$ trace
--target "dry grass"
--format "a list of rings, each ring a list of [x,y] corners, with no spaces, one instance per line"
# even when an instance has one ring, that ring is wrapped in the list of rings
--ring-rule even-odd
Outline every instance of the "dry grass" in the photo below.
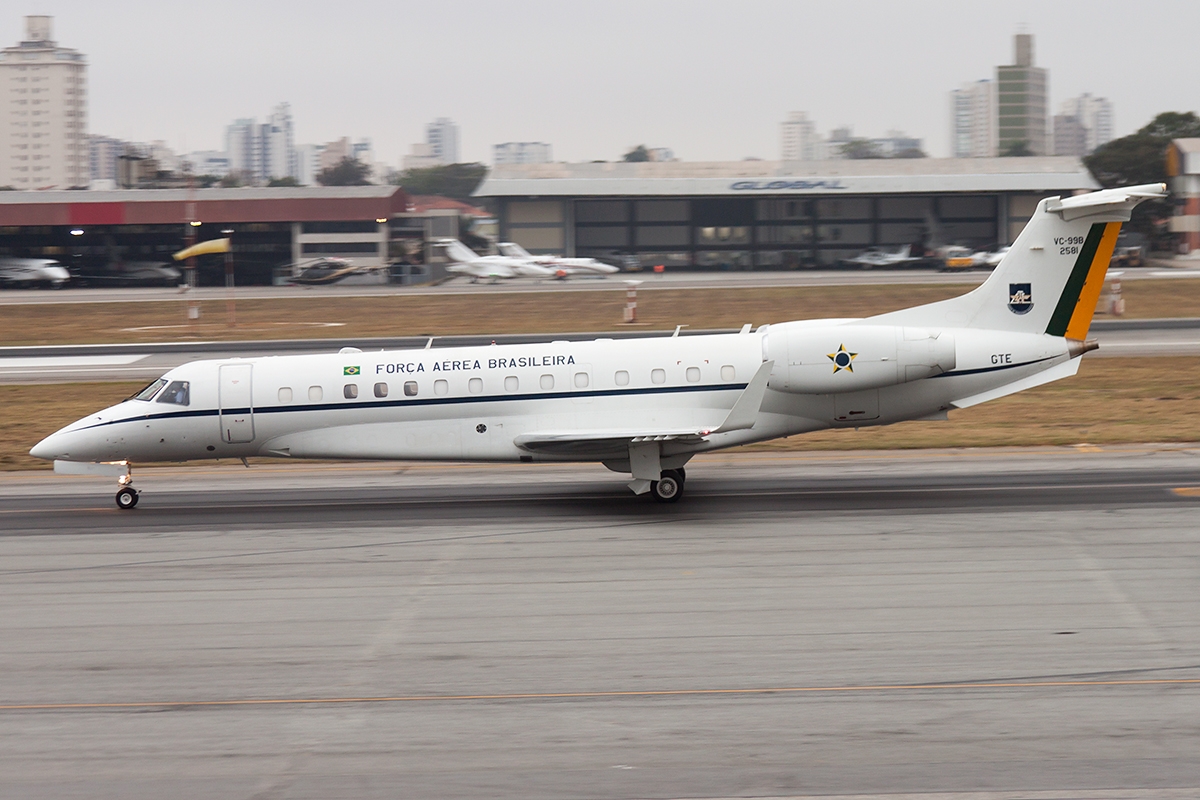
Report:
[[[186,301],[3,306],[0,310],[0,343],[18,345],[205,340],[305,338],[511,333],[554,333],[621,329],[625,287],[615,282],[611,291],[359,297],[328,297],[314,292],[311,297],[238,301],[238,327],[226,327],[225,301],[204,301],[200,323],[186,324]],[[662,329],[684,324],[692,328],[711,329],[819,317],[862,317],[963,294],[962,285],[879,285],[721,289],[653,289],[640,291],[638,313],[642,327]],[[1200,279],[1134,280],[1124,284],[1128,318],[1200,316]],[[336,323],[335,327],[320,327],[320,323]]]
[[[1140,443],[1200,441],[1200,357],[1085,359],[1078,376],[973,408],[951,412],[949,422],[909,422],[887,427],[822,432],[754,446],[758,448],[807,450],[838,449],[893,449],[935,447]],[[106,383],[41,386],[0,386],[0,402],[6,411],[0,421],[0,469],[48,468],[48,464],[29,458],[26,451],[40,438],[91,411],[118,401],[135,391],[139,385]]]

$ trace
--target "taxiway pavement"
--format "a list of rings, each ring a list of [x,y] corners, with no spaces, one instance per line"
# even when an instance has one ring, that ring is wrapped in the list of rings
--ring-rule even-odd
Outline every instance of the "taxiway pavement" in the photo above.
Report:
[[[134,512],[117,511],[108,481],[30,473],[0,474],[0,796],[162,798],[494,797],[697,798],[960,792],[976,800],[1193,797],[1200,786],[1200,446],[714,455],[692,461],[684,501],[668,507],[627,493],[619,476],[591,466],[337,465],[230,465],[138,471],[143,500]]]

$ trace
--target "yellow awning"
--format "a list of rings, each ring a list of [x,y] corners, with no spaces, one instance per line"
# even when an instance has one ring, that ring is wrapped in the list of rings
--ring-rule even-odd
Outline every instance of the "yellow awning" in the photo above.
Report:
[[[173,258],[177,261],[181,261],[196,256],[209,254],[224,253],[230,252],[231,248],[231,243],[229,238],[222,238],[202,242],[180,251],[174,254]]]

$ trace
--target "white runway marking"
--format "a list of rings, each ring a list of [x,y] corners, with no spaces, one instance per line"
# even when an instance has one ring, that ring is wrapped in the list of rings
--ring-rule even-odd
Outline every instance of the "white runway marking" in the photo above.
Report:
[[[100,355],[90,356],[84,355],[62,356],[18,357],[0,358],[0,370],[8,370],[27,371],[31,369],[78,368],[127,365],[136,363],[148,357],[145,353],[132,355]]]

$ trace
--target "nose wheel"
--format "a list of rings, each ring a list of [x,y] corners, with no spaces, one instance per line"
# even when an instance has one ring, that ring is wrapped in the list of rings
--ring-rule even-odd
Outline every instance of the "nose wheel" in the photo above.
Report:
[[[116,494],[115,500],[118,507],[123,510],[132,509],[137,505],[139,497],[138,492],[131,486],[127,485],[120,488]]]
[[[137,505],[139,497],[139,493],[132,485],[132,467],[126,464],[126,473],[118,478],[118,482],[119,488],[116,494],[115,499],[118,508],[125,510],[132,509]]]

